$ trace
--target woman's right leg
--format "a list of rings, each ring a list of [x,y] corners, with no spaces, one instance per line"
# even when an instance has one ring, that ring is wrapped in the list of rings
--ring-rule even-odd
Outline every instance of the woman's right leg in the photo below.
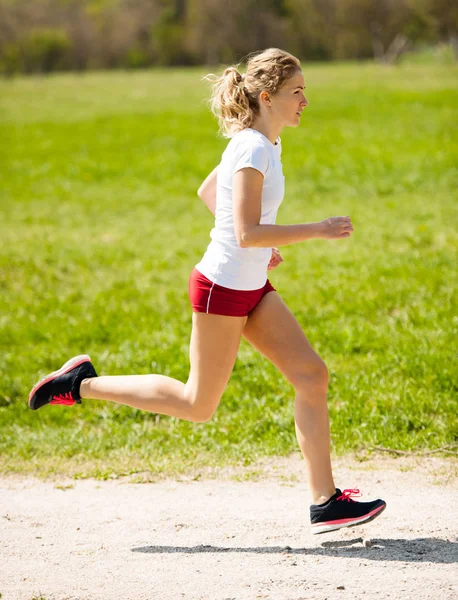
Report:
[[[204,422],[210,419],[218,405],[221,397],[228,382],[235,362],[242,332],[248,317],[232,317],[202,313],[193,313],[193,325],[190,344],[190,374],[186,384],[166,376],[153,374],[149,375],[103,376],[83,380],[80,387],[80,398],[102,399],[126,405],[150,412],[163,414],[197,422]]]

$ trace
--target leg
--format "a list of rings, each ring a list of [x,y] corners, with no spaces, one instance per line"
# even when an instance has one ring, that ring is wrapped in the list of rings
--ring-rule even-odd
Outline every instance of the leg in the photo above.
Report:
[[[250,343],[272,362],[295,388],[295,421],[297,438],[307,466],[313,504],[319,504],[328,500],[335,492],[331,466],[329,422],[326,399],[328,380],[327,368],[321,358],[314,351],[297,321],[279,295],[275,292],[269,292],[249,315],[243,334]]]
[[[156,375],[105,376],[83,380],[80,389],[81,398],[87,398],[107,400],[149,411],[198,422],[210,420],[217,406],[229,379],[235,362],[241,336],[247,317],[231,317],[201,313],[193,313],[193,326],[190,345],[190,358],[191,368],[189,378],[186,384],[166,376]]]

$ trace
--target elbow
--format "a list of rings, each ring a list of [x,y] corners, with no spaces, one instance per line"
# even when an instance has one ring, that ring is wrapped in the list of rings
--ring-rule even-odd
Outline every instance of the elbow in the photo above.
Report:
[[[247,248],[251,247],[252,244],[250,242],[250,237],[248,232],[238,232],[236,236],[237,240],[238,243],[241,248]]]
[[[260,238],[258,229],[260,225],[255,225],[242,228],[237,228],[236,226],[235,232],[236,238],[238,243],[241,248],[261,247]]]

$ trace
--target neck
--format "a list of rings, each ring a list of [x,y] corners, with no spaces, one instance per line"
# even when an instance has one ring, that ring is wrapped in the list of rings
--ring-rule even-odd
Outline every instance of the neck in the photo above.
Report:
[[[266,119],[259,115],[254,121],[251,128],[258,131],[271,141],[272,144],[274,144],[280,135],[283,128],[275,123],[270,122]]]

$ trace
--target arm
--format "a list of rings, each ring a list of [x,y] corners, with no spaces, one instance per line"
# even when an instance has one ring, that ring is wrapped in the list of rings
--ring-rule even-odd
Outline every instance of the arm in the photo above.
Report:
[[[207,177],[201,185],[197,193],[200,198],[201,198],[213,215],[215,215],[216,207],[216,195],[217,177],[217,173],[218,167],[216,167]]]
[[[284,246],[300,242],[308,239],[317,238],[335,239],[350,236],[353,228],[349,217],[332,217],[318,223],[314,223],[291,225],[266,225],[260,224],[263,177],[262,173],[252,168],[244,168],[235,173],[233,179],[233,192],[234,222],[237,241],[242,248]]]

